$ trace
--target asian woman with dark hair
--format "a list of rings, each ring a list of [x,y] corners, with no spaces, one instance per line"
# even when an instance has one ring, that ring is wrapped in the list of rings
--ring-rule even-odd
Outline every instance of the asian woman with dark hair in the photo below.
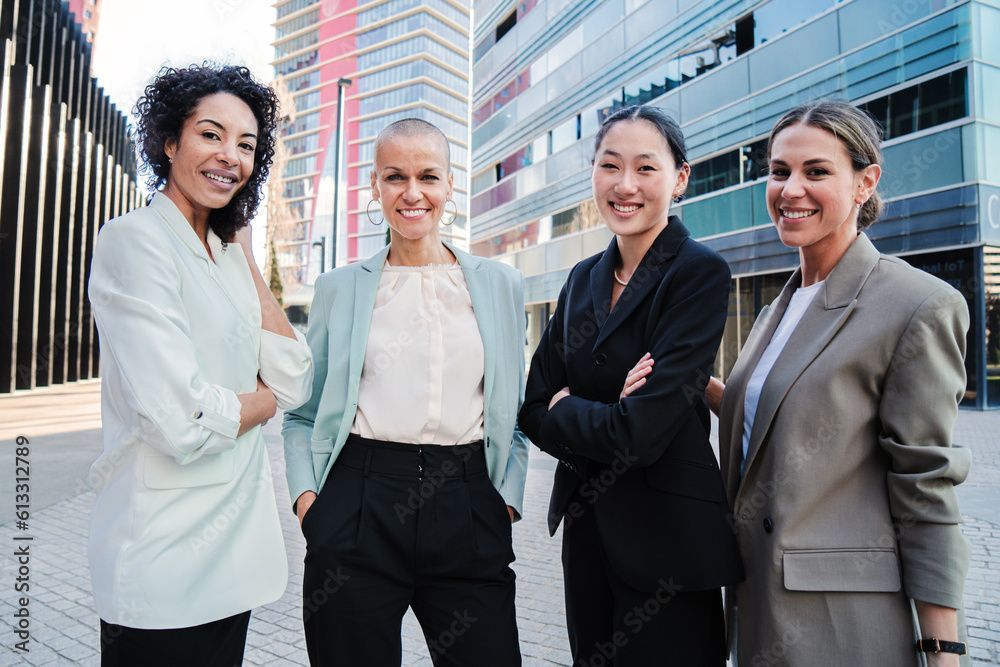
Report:
[[[564,525],[562,552],[568,628],[574,664],[635,665],[725,665],[725,639],[721,588],[742,579],[742,568],[732,532],[720,472],[709,442],[709,413],[700,391],[712,365],[727,315],[730,272],[724,259],[692,238],[679,219],[669,215],[670,204],[684,193],[690,173],[678,124],[654,107],[629,107],[607,117],[597,136],[592,177],[594,202],[614,237],[606,250],[577,264],[571,271],[531,364],[519,423],[534,444],[559,460],[549,510],[549,531]]]

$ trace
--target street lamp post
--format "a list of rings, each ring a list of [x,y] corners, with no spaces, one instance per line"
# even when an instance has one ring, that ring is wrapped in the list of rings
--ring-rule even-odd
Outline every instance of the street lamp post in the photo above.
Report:
[[[315,241],[312,243],[312,247],[320,246],[319,274],[323,273],[325,269],[326,236],[321,234],[319,241]]]
[[[338,87],[337,110],[337,124],[335,138],[334,175],[333,204],[333,237],[331,243],[332,266],[337,266],[340,253],[343,249],[340,246],[343,222],[340,212],[341,169],[343,152],[345,119],[344,114],[345,101],[344,96],[344,89],[352,84],[352,80],[342,77],[337,80]]]

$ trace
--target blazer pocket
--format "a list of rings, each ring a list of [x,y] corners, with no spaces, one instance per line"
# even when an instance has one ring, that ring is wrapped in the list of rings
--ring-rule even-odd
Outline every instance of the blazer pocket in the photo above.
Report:
[[[314,477],[317,483],[321,480],[333,451],[333,438],[318,439],[312,438],[310,446],[312,458]]]
[[[697,463],[666,459],[662,459],[653,465],[643,470],[647,485],[658,491],[715,503],[722,503],[723,497],[720,472],[713,467]]]
[[[165,489],[193,488],[228,483],[235,477],[235,453],[232,449],[213,454],[207,454],[188,464],[180,464],[172,457],[152,452],[147,452],[143,464],[143,480],[147,488],[160,490]]]
[[[814,549],[786,550],[783,554],[784,587],[791,591],[857,592],[898,592],[901,588],[899,561],[896,552],[890,548],[869,548],[865,549]]]

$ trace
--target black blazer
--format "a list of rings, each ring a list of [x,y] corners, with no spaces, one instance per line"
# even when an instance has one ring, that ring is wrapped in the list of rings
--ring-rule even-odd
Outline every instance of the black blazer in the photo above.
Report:
[[[559,460],[549,508],[548,527],[553,534],[564,516],[568,522],[592,504],[604,549],[615,570],[633,587],[652,590],[662,578],[693,591],[714,588],[741,581],[743,574],[719,468],[709,443],[710,418],[703,394],[726,322],[731,275],[727,263],[716,253],[693,239],[678,218],[672,216],[640,263],[612,311],[610,306],[613,272],[620,256],[614,239],[607,250],[580,262],[572,269],[533,358],[519,420],[520,428],[537,446]],[[619,400],[626,374],[648,350],[656,361],[645,385],[623,400]],[[548,411],[550,397],[567,385],[572,394]]]

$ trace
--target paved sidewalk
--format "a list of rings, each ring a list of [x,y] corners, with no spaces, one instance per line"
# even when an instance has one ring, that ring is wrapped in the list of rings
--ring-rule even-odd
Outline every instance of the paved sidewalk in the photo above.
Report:
[[[97,383],[29,395],[0,398],[0,537],[6,556],[0,562],[0,644],[0,665],[99,665],[97,619],[93,611],[86,552],[89,511],[93,496],[85,481],[88,465],[100,450],[99,432],[94,417]],[[976,667],[1000,663],[1000,413],[961,412],[954,440],[972,449],[974,466],[968,482],[959,488],[965,521],[964,530],[972,545],[972,564],[965,594],[971,645]],[[547,537],[544,518],[554,463],[536,450],[531,457],[525,499],[526,518],[513,527],[518,592],[517,603],[521,647],[525,666],[566,665],[570,663],[565,632],[559,540]],[[294,518],[290,513],[276,419],[265,429],[291,570],[287,592],[279,601],[255,611],[251,622],[246,655],[246,665],[307,665],[301,621],[301,591],[304,544]],[[13,621],[19,595],[12,589],[18,574],[14,536],[31,534],[30,610],[31,650],[27,655],[14,651]],[[23,433],[31,437],[32,508],[28,531],[17,531],[14,513],[14,434]],[[409,614],[404,625],[404,665],[431,665],[418,624]]]

